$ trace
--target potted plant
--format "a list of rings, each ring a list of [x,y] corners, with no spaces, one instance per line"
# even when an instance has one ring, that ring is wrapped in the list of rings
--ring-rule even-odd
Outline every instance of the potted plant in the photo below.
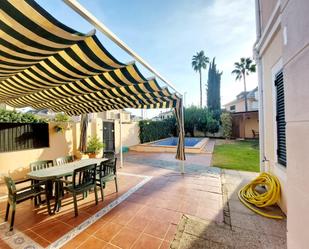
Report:
[[[69,123],[71,120],[71,118],[67,115],[63,113],[57,113],[53,121],[56,122],[54,129],[57,133],[63,133],[64,131],[69,129]]]
[[[96,158],[96,156],[104,147],[104,145],[97,136],[92,136],[94,137],[90,137],[87,143],[87,149],[86,154],[88,154],[88,157],[91,158]]]

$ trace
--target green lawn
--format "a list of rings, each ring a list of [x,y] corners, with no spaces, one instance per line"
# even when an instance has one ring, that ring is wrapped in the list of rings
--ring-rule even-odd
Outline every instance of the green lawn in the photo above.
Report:
[[[217,167],[229,169],[240,170],[248,171],[259,172],[259,147],[257,141],[228,141],[226,142],[222,140],[215,147],[214,151],[212,164]]]

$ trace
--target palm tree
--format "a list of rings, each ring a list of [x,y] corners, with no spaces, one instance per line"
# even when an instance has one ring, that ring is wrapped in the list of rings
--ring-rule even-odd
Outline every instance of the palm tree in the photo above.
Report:
[[[246,86],[246,74],[247,76],[251,73],[255,72],[256,70],[256,65],[254,64],[253,63],[252,59],[248,57],[249,58],[243,58],[243,56],[240,60],[240,62],[235,62],[234,65],[235,69],[231,73],[236,75],[236,80],[240,80],[243,79],[244,84],[244,88],[245,106],[245,110],[247,113],[248,109],[247,97]]]
[[[209,62],[209,58],[205,56],[205,54],[203,50],[200,50],[202,51],[195,53],[197,54],[192,57],[192,66],[194,70],[194,71],[199,72],[200,80],[200,107],[202,107],[202,69],[206,69]]]

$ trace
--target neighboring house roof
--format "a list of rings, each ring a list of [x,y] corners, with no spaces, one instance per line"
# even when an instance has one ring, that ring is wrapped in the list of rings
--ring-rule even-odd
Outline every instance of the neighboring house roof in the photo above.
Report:
[[[223,105],[224,107],[229,106],[237,103],[245,99],[245,93],[244,91],[240,93],[236,96],[236,99],[228,103]],[[247,96],[247,99],[250,99],[258,101],[258,99],[256,97],[256,92],[258,91],[258,87],[254,88],[253,90],[249,91],[246,92]]]

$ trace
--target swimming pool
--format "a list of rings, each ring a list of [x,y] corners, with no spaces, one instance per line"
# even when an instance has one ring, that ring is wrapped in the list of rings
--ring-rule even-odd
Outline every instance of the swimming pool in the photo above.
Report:
[[[178,141],[178,137],[171,137],[163,139],[147,143],[135,145],[130,147],[129,150],[133,151],[146,152],[176,152],[177,148]],[[185,140],[185,152],[188,153],[203,153],[203,149],[206,145],[208,141],[208,138],[198,137],[190,138],[192,137],[186,137]]]
[[[151,143],[154,145],[165,146],[177,146],[178,142],[178,137],[172,137],[164,139]],[[196,138],[186,137],[185,140],[185,146],[188,147],[192,147],[196,145],[204,138]]]

